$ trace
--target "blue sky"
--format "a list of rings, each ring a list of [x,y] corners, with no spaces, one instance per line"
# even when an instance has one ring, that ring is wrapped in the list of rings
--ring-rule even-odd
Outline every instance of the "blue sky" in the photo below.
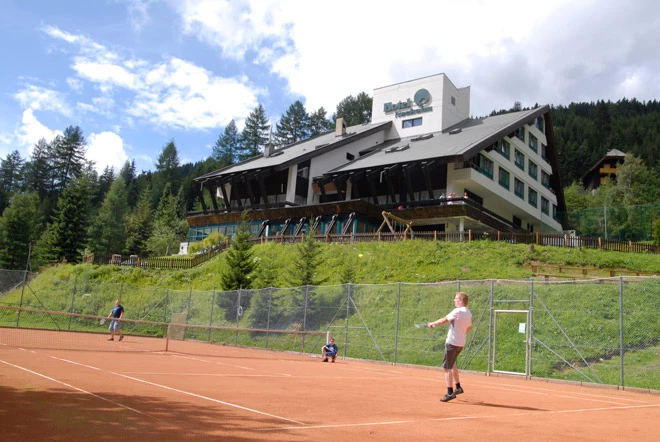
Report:
[[[517,100],[525,106],[627,98],[660,100],[660,2],[648,0],[577,1],[557,0],[550,2],[467,0],[459,2],[442,0],[401,2],[336,0],[327,4],[302,0],[0,0],[0,32],[3,66],[0,73],[0,157],[17,149],[25,159],[39,138],[50,140],[69,125],[81,126],[87,141],[87,157],[95,161],[98,171],[109,165],[118,170],[127,159],[135,160],[138,171],[152,170],[163,145],[174,139],[182,162],[196,162],[208,157],[217,138],[232,118],[242,130],[244,118],[261,102],[274,125],[294,100],[301,100],[310,112],[324,106],[330,117],[340,99],[364,91],[371,95],[374,88],[438,73],[446,73],[457,87],[471,86],[471,115],[484,116],[494,109],[508,108]]]

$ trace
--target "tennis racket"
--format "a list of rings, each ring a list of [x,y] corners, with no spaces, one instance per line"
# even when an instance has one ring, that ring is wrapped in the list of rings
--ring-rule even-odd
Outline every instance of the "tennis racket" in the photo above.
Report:
[[[415,328],[428,328],[428,324],[427,323],[423,323],[419,324],[420,323],[416,323],[414,324]]]
[[[102,318],[101,320],[100,318],[99,324],[102,325],[106,322],[106,318]]]

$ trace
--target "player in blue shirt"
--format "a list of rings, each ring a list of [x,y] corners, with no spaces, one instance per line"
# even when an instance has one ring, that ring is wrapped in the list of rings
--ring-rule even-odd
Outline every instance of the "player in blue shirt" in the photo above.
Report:
[[[329,343],[328,343],[322,347],[322,355],[323,359],[322,362],[328,362],[328,358],[331,358],[331,362],[335,363],[334,362],[338,352],[338,348],[335,343],[334,338],[330,338]]]
[[[119,299],[117,299],[113,308],[111,312],[108,316],[108,318],[112,319],[109,326],[109,329],[111,336],[108,340],[114,340],[115,333],[119,333],[119,341],[123,340],[123,335],[120,328],[120,321],[123,317],[124,313],[124,309]]]

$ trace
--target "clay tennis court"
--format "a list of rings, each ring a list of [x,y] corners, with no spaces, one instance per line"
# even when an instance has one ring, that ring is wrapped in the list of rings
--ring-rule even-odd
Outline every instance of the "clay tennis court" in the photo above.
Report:
[[[380,441],[429,440],[446,437],[451,433],[457,440],[540,440],[547,441],[658,440],[660,395],[652,392],[626,391],[512,377],[463,372],[461,380],[466,393],[447,403],[438,402],[446,391],[442,370],[338,359],[336,363],[321,363],[318,356],[240,348],[183,341],[169,342],[168,351],[153,350],[163,345],[154,338],[127,337],[123,342],[108,342],[105,335],[88,334],[79,338],[83,350],[58,350],[43,348],[17,348],[2,343],[7,334],[26,330],[0,329],[0,426],[3,440],[19,441],[68,440],[184,441],[223,440],[252,441],[280,440],[299,441],[322,440]]]

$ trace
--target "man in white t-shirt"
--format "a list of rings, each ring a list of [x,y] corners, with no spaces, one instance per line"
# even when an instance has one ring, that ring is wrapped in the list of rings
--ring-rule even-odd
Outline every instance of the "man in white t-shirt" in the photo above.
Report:
[[[468,294],[464,292],[457,292],[454,299],[455,307],[448,315],[433,322],[428,323],[429,328],[448,323],[450,324],[446,340],[444,357],[442,367],[444,367],[447,386],[447,393],[440,401],[446,402],[456,398],[456,395],[464,392],[460,384],[459,373],[456,361],[466,342],[466,335],[470,331],[472,323],[472,316],[470,311],[467,307],[468,303]],[[456,389],[453,388],[455,382]]]

